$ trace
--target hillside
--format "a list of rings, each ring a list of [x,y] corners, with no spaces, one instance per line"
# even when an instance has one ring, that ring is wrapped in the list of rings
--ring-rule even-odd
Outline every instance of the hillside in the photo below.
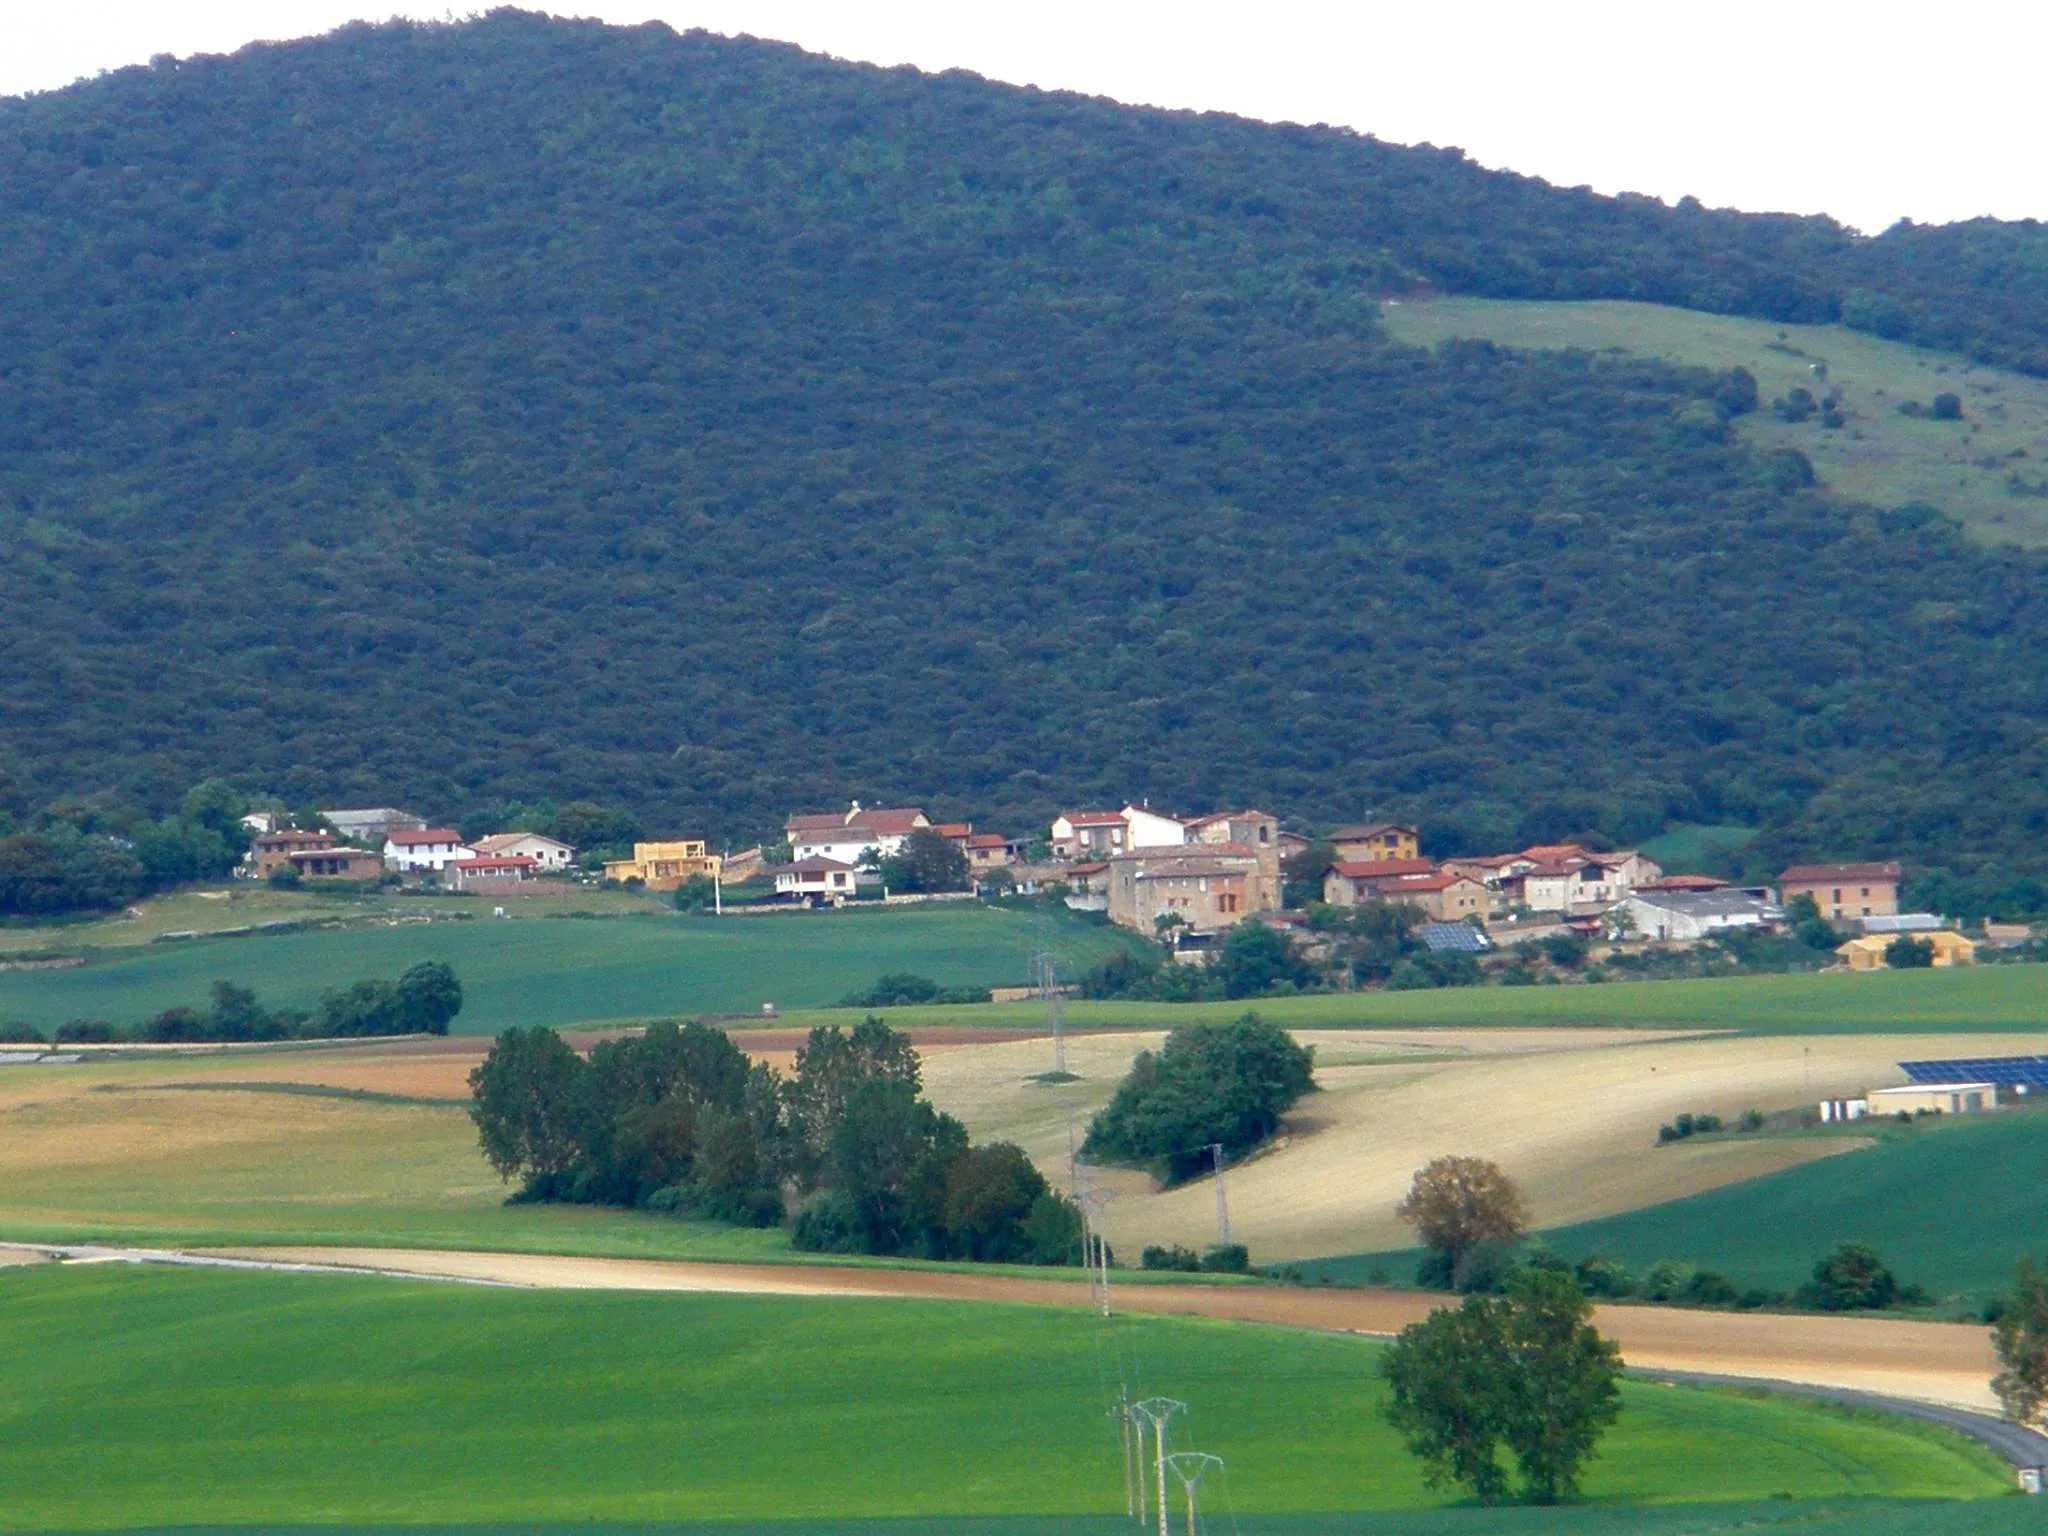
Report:
[[[1750,403],[1741,378],[1647,359],[1394,345],[1376,320],[1386,292],[1647,299],[1791,321],[1838,321],[2048,372],[2048,241],[2032,225],[1901,231],[1862,241],[1823,220],[1754,218],[1555,189],[1428,149],[839,64],[779,46],[499,14],[456,27],[358,26],[314,42],[127,71],[0,107],[0,726],[14,808],[103,791],[159,807],[210,771],[290,795],[462,806],[575,794],[632,806],[649,823],[744,838],[856,792],[1020,828],[1067,801],[1143,795],[1189,808],[1250,799],[1330,820],[1372,809],[1424,818],[1440,850],[1597,832],[1632,840],[1677,820],[1764,828],[1745,857],[1896,852],[1966,872],[2048,854],[2039,555],[1975,547],[1927,507],[1880,513],[1806,488],[1800,461],[1750,449],[1725,424]]]

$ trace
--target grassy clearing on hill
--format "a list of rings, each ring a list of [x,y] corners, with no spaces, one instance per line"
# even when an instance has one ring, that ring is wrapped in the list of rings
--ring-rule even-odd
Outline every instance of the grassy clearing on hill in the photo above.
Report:
[[[1640,844],[1641,852],[1668,871],[1732,875],[1735,856],[1758,835],[1754,827],[1688,824],[1677,826]]]
[[[254,987],[269,1006],[309,1006],[323,991],[371,975],[390,977],[419,960],[445,960],[455,967],[465,987],[466,1005],[454,1028],[460,1033],[494,1033],[506,1027],[758,1009],[766,1001],[785,1008],[820,1008],[892,971],[913,971],[948,986],[1021,984],[1029,980],[1032,954],[1049,942],[1068,972],[1079,973],[1130,941],[1114,929],[964,903],[716,919],[659,912],[614,920],[490,920],[415,925],[192,941],[102,955],[83,967],[0,974],[0,1019],[29,1021],[47,1032],[66,1019],[85,1017],[131,1022],[178,1005],[204,1006],[211,981],[222,977]]]
[[[21,1530],[280,1521],[389,1522],[1111,1513],[1122,1506],[1120,1462],[1104,1416],[1110,1390],[1102,1324],[1085,1313],[921,1302],[524,1292],[360,1279],[53,1267],[0,1272],[0,1526]],[[1354,1339],[1184,1320],[1122,1319],[1115,1325],[1134,1388],[1187,1400],[1193,1442],[1226,1458],[1228,1473],[1209,1506],[1253,1513],[1441,1506],[1377,1414],[1376,1346]],[[1587,1483],[1594,1500],[1654,1502],[1857,1495],[1970,1498],[2002,1491],[2007,1477],[1985,1453],[1944,1432],[1789,1400],[1631,1383],[1622,1415]]]
[[[1387,304],[1381,317],[1395,339],[1423,346],[1466,337],[1524,349],[1612,350],[1719,369],[1746,366],[1756,378],[1765,408],[1740,422],[1741,437],[1761,449],[1796,448],[1810,458],[1821,481],[1848,496],[1888,508],[1921,501],[1949,513],[1981,540],[2036,545],[2048,543],[2048,382],[1836,326],[1788,325],[1624,301],[1552,302],[1446,298]],[[1817,416],[1797,425],[1779,421],[1767,407],[1797,386],[1818,397],[1841,390],[1848,420],[1841,429],[1825,430]],[[1928,404],[1941,391],[1961,395],[1965,419],[1947,423],[1899,413],[1901,402]]]

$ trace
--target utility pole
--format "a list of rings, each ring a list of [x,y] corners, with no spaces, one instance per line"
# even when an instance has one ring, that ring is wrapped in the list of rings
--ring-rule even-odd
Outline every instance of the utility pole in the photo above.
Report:
[[[1209,1145],[1208,1149],[1212,1152],[1219,1247],[1231,1245],[1231,1239],[1224,1174],[1225,1162],[1225,1150],[1220,1141]]]
[[[1142,1451],[1134,1453],[1132,1439],[1136,1427],[1126,1387],[1120,1384],[1117,1402],[1110,1413],[1116,1424],[1123,1457],[1127,1515],[1142,1521],[1143,1512],[1139,1505],[1143,1495],[1143,1483],[1139,1460]]]
[[[1167,1458],[1167,1462],[1184,1487],[1186,1498],[1186,1536],[1196,1536],[1196,1488],[1205,1472],[1212,1466],[1220,1468],[1223,1464],[1221,1458],[1206,1453],[1180,1452]]]
[[[1176,1400],[1161,1398],[1148,1398],[1132,1406],[1152,1425],[1155,1450],[1156,1499],[1158,1536],[1170,1536],[1166,1506],[1166,1454],[1164,1450],[1164,1437],[1167,1421],[1174,1412],[1184,1412],[1186,1405]]]

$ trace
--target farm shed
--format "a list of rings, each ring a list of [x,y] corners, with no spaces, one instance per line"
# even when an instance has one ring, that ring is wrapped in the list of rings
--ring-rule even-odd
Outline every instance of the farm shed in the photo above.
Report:
[[[1834,951],[1852,971],[1882,970],[1886,966],[1885,951],[1901,935],[1868,934],[1845,942]],[[1976,943],[1951,929],[1924,933],[1910,933],[1905,936],[1933,946],[1932,965],[1936,967],[1974,964]]]
[[[1869,1111],[1872,1116],[1929,1113],[1960,1114],[1986,1111],[1997,1107],[1997,1086],[1989,1082],[1957,1082],[1941,1084],[1910,1084],[1905,1086],[1873,1090],[1868,1095]]]

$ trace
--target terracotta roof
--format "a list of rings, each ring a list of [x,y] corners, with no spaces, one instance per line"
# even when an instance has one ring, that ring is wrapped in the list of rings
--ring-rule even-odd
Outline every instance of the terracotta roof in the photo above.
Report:
[[[1797,866],[1784,870],[1779,877],[1779,882],[1820,882],[1866,880],[1897,880],[1902,872],[1897,861],[1870,862]]]
[[[1196,859],[1210,859],[1236,857],[1257,859],[1257,851],[1244,843],[1201,843],[1153,846],[1122,852],[1113,856],[1112,862],[1126,863],[1131,861],[1150,862]]]
[[[1096,861],[1097,862],[1077,863],[1065,867],[1064,873],[1080,876],[1090,876],[1105,872],[1109,867],[1108,862]]]
[[[1585,859],[1591,857],[1584,848],[1575,844],[1535,845],[1523,850],[1521,856],[1543,862],[1553,862],[1574,857]]]
[[[967,839],[968,845],[973,848],[999,848],[1007,846],[1007,839],[1000,833],[980,833],[970,835]]]
[[[445,828],[426,828],[409,830],[394,830],[387,835],[387,841],[398,846],[445,843],[459,846],[463,844],[459,831]]]
[[[536,832],[507,832],[485,836],[467,844],[482,854],[495,854],[522,841],[531,838],[566,849],[572,845]]]
[[[1371,861],[1336,861],[1331,867],[1334,872],[1345,878],[1397,878],[1402,876],[1436,874],[1439,868],[1435,861],[1420,858]]]
[[[1329,841],[1357,841],[1391,832],[1416,835],[1417,829],[1412,825],[1384,822],[1340,826],[1329,834]]]
[[[1435,892],[1444,890],[1457,883],[1478,884],[1468,877],[1448,874],[1403,876],[1388,882],[1380,894],[1384,896],[1393,896],[1405,892]]]
[[[486,872],[499,870],[532,869],[536,861],[525,855],[489,856],[453,861],[451,868],[472,872]]]
[[[949,839],[969,839],[972,832],[970,823],[941,823],[932,825],[932,830]]]
[[[382,862],[382,855],[375,851],[330,844],[325,846],[302,848],[288,851],[284,856],[291,861],[341,857],[351,857]]]
[[[1460,864],[1494,868],[1504,868],[1511,864],[1524,861],[1525,855],[1518,853],[1486,855],[1458,856],[1444,860],[1445,864]]]
[[[1101,826],[1120,824],[1125,820],[1122,811],[1071,811],[1062,813],[1056,819],[1064,820],[1074,827]]]
[[[1134,877],[1139,881],[1237,877],[1241,878],[1249,872],[1241,865],[1212,860],[1176,860],[1168,867],[1153,869],[1141,869]],[[1208,845],[1208,851],[1212,852],[1219,845]]]
[[[1667,875],[1640,884],[1635,888],[1639,892],[1669,892],[1717,890],[1729,885],[1728,881],[1704,875],[1682,873]]]

